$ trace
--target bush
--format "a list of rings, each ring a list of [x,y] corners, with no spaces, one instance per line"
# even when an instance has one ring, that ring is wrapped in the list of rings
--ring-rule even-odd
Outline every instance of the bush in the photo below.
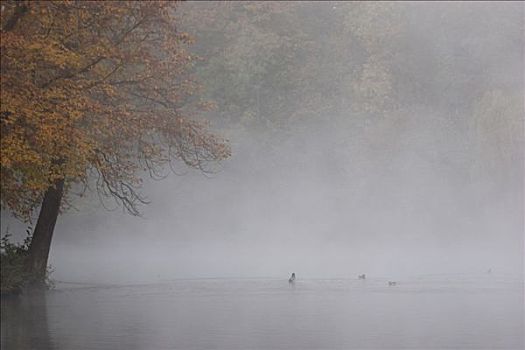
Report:
[[[0,266],[0,292],[2,295],[7,294],[18,294],[23,290],[24,286],[34,278],[31,273],[26,272],[25,267],[25,262],[29,253],[29,248],[31,241],[31,230],[29,227],[26,231],[27,235],[23,242],[19,243],[14,243],[10,241],[11,235],[7,232],[0,240],[0,257],[1,261]],[[49,280],[50,268],[46,273],[46,286],[50,287],[51,285]]]

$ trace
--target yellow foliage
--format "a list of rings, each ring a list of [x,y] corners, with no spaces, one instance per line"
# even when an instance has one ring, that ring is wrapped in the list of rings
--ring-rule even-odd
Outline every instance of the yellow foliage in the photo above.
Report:
[[[140,181],[137,172],[145,167],[153,175],[172,160],[180,160],[192,167],[201,168],[205,162],[219,160],[229,156],[229,148],[225,141],[207,132],[206,127],[183,116],[180,110],[197,87],[187,72],[193,58],[188,52],[186,46],[190,39],[186,33],[177,33],[174,15],[175,3],[161,1],[139,2],[118,1],[104,2],[69,1],[2,1],[2,26],[0,46],[1,52],[1,184],[2,206],[25,218],[38,203],[44,192],[58,179],[65,179],[67,184],[82,182],[87,185],[92,177],[100,194],[114,197],[130,211],[136,213],[135,203],[141,199],[133,190]]]

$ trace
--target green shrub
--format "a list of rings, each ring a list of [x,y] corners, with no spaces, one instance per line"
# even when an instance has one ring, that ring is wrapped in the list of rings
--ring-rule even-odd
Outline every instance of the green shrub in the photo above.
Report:
[[[31,273],[26,272],[25,267],[25,262],[28,256],[32,236],[31,235],[31,230],[29,227],[26,232],[27,234],[26,238],[20,243],[14,243],[10,241],[11,236],[8,232],[0,238],[0,290],[1,294],[19,294],[27,283],[31,281],[33,277]],[[46,274],[46,286],[50,287],[51,283],[48,277],[51,272],[49,268]]]

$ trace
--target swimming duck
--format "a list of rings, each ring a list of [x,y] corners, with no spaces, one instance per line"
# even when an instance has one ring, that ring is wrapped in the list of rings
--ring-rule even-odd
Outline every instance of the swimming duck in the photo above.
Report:
[[[292,273],[291,277],[289,279],[289,283],[294,283],[296,278],[295,273]]]

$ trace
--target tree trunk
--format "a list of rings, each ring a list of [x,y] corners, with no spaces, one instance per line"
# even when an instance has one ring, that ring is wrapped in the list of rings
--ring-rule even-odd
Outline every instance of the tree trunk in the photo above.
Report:
[[[32,238],[29,249],[29,254],[26,263],[26,270],[30,275],[31,279],[30,283],[30,287],[41,288],[45,286],[45,280],[49,253],[54,229],[58,215],[63,194],[64,180],[62,179],[56,182],[54,187],[49,187],[44,196],[36,226]]]

